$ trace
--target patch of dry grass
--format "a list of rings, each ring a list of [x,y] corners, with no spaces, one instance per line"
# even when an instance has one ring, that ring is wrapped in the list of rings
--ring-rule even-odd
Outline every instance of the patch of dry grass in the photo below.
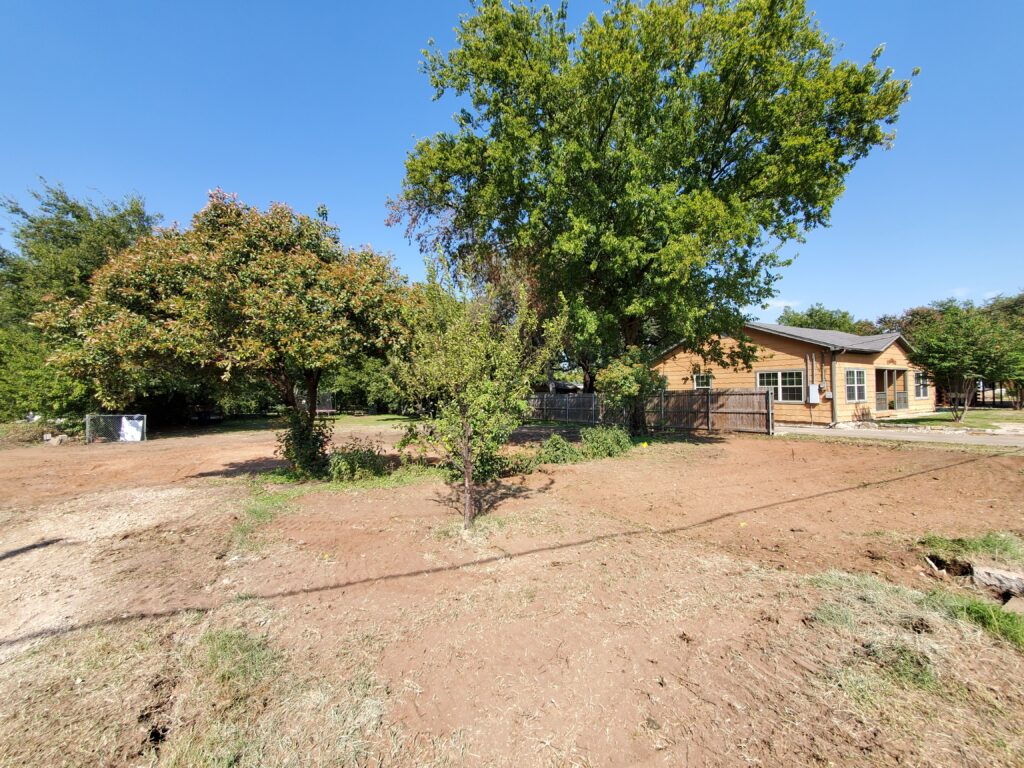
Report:
[[[995,688],[989,676],[992,669],[1007,669],[1020,662],[1015,650],[956,617],[928,594],[883,582],[874,577],[833,571],[810,577],[807,581],[823,598],[806,620],[811,629],[822,634],[823,670],[820,679],[823,697],[839,697],[859,721],[872,724],[914,745],[915,751],[940,765],[944,754],[959,754],[962,764],[1019,765],[1024,759],[1024,739],[1016,722],[1024,702],[1024,681],[1010,674]]]
[[[336,652],[342,671],[327,676],[307,659],[294,657],[277,648],[271,634],[274,613],[266,605],[232,602],[208,615],[190,614],[158,621],[135,621],[52,639],[4,663],[0,689],[5,704],[0,714],[0,767],[9,768],[28,766],[167,766],[178,768],[353,766],[374,763],[455,766],[464,749],[455,739],[414,739],[384,723],[390,692],[372,669],[383,649],[382,636],[361,631],[346,638]]]

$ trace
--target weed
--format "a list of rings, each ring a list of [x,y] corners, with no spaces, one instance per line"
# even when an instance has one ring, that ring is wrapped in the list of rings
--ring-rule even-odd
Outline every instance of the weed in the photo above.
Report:
[[[260,527],[272,521],[287,506],[290,501],[306,492],[304,488],[296,487],[269,491],[259,485],[253,484],[252,489],[253,498],[250,504],[243,510],[241,518],[234,528],[232,533],[235,546],[242,549],[255,549],[259,547],[254,535]]]
[[[541,446],[534,459],[533,465],[548,464],[565,464],[576,463],[586,460],[619,456],[629,451],[633,446],[632,440],[626,431],[617,427],[601,426],[581,429],[581,445],[574,445],[557,433],[551,435]]]
[[[983,555],[1001,560],[1024,562],[1024,540],[1010,533],[998,532],[990,532],[981,536],[950,538],[930,534],[919,540],[918,545],[934,553],[957,557],[973,555]]]
[[[925,690],[934,689],[938,684],[938,678],[930,659],[926,654],[898,641],[870,642],[864,644],[863,648],[867,657],[876,663],[889,678],[899,683]]]
[[[334,450],[329,457],[328,474],[331,480],[338,482],[346,482],[386,476],[390,468],[388,460],[379,441],[354,437],[340,448]]]
[[[931,592],[924,599],[924,604],[953,618],[975,624],[991,634],[1007,641],[1024,651],[1024,616],[1005,611],[999,606],[987,600],[969,595],[955,593],[939,589]]]
[[[633,446],[632,440],[627,432],[620,427],[601,427],[585,428],[581,430],[581,439],[583,446],[583,452],[586,458],[595,459],[618,456],[627,453]]]
[[[201,638],[201,643],[205,650],[204,666],[206,673],[219,683],[226,692],[243,697],[249,688],[273,673],[278,658],[269,646],[265,637],[253,635],[241,629],[208,630]]]
[[[535,465],[548,464],[569,464],[579,462],[584,458],[580,449],[557,433],[549,436],[541,446],[535,458]]]
[[[827,603],[819,606],[811,613],[810,620],[815,623],[832,626],[851,627],[854,625],[854,619],[851,611],[843,606],[831,603]]]
[[[443,468],[417,463],[408,463],[400,466],[390,473],[382,476],[370,476],[346,482],[331,483],[326,485],[326,489],[353,490],[388,488],[393,488],[423,482],[447,479],[448,475]]]

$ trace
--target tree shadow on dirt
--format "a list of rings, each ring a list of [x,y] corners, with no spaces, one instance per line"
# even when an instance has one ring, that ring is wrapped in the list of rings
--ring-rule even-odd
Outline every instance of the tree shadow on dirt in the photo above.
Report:
[[[525,485],[525,475],[517,478],[497,480],[477,487],[474,500],[474,515],[478,518],[494,513],[500,505],[507,501],[515,499],[529,499],[548,490],[555,483],[552,477],[546,476],[544,482],[538,488]],[[432,501],[453,510],[461,516],[463,509],[463,487],[454,483],[449,485],[446,493],[435,495]]]
[[[196,473],[189,476],[191,478],[227,477],[235,477],[249,475],[257,475],[275,470],[286,469],[287,463],[280,459],[266,457],[236,462],[231,462],[224,465],[219,469]]]
[[[7,560],[32,551],[64,542],[65,538],[52,538],[39,541],[32,544],[9,550],[0,554],[0,561]]]

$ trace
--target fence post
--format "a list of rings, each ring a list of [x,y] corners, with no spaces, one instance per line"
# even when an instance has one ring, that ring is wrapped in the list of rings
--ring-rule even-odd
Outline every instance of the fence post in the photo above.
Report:
[[[597,393],[591,393],[592,403],[592,426],[597,424],[598,411],[597,406]]]
[[[774,435],[773,397],[773,392],[769,390],[764,393],[767,400],[767,430],[769,435]]]
[[[662,389],[659,394],[660,401],[659,422],[659,427],[664,429],[665,423],[665,412],[664,393],[664,389]]]
[[[706,419],[707,427],[707,431],[710,433],[712,430],[712,420],[711,397],[711,390],[709,389],[706,394],[706,407],[707,415]]]
[[[570,395],[566,393],[565,398],[565,422],[568,423],[569,421],[569,409]]]

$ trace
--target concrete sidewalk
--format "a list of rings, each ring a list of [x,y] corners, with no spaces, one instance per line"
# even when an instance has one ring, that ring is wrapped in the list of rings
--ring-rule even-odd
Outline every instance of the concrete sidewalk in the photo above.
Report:
[[[907,442],[935,443],[1015,448],[1024,448],[1024,434],[974,434],[963,432],[950,432],[934,430],[915,430],[892,428],[867,428],[845,429],[796,425],[776,425],[775,434],[779,436],[797,435],[821,436],[854,440],[883,440]]]

